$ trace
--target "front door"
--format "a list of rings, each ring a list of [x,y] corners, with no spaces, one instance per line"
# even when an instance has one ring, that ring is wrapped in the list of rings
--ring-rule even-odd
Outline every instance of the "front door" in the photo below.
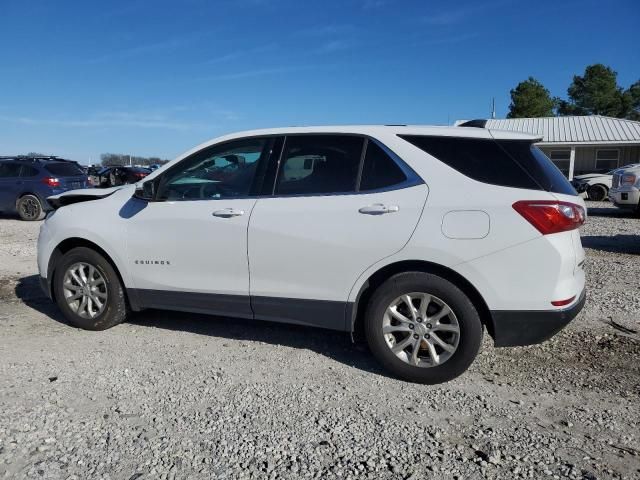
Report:
[[[139,204],[131,206],[127,221],[128,257],[137,299],[140,306],[252,317],[249,296],[249,273],[247,259],[247,229],[250,216],[256,202],[254,195],[259,168],[267,159],[271,140],[263,138],[250,138],[227,142],[208,147],[188,157],[153,180],[157,188],[155,201],[131,200]]]
[[[252,305],[256,318],[305,324],[336,329],[345,329],[345,311],[350,290],[362,272],[380,260],[399,251],[408,241],[417,224],[427,197],[428,188],[419,177],[375,140],[352,135],[297,135],[286,137],[284,149],[279,165],[273,197],[259,199],[252,213],[249,232],[249,252]]]

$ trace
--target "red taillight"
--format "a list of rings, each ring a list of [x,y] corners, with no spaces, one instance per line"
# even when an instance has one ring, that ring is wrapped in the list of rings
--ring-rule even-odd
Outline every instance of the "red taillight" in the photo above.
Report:
[[[60,182],[58,178],[50,177],[44,177],[41,182],[48,186],[52,187],[56,187],[60,186]]]
[[[513,204],[513,208],[538,230],[544,235],[569,231],[580,227],[585,222],[585,213],[583,207],[568,202],[556,201],[519,201]]]
[[[551,304],[555,306],[564,306],[570,304],[576,297],[575,295],[570,298],[563,300],[552,301]]]

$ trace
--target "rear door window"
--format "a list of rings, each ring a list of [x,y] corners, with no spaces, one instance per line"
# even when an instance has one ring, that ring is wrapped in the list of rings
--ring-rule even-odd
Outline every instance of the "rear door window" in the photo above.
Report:
[[[360,191],[374,190],[391,187],[407,180],[406,176],[402,170],[398,165],[375,141],[369,140],[367,143],[360,185]]]
[[[20,164],[11,162],[2,162],[0,165],[0,178],[7,178],[18,177],[20,173]]]
[[[58,162],[56,163],[50,163],[46,164],[44,168],[53,175],[62,177],[69,176],[77,176],[85,174],[80,167],[76,164],[72,162]]]
[[[481,182],[495,185],[536,190],[544,190],[557,193],[576,195],[575,191],[568,181],[552,162],[537,147],[526,141],[499,141],[488,139],[402,135],[400,137],[468,177]]]
[[[39,171],[35,167],[28,165],[22,165],[22,168],[20,174],[21,177],[33,177],[38,175]]]
[[[280,164],[274,194],[279,195],[316,195],[355,192],[364,142],[364,137],[349,135],[301,135],[287,136]]]

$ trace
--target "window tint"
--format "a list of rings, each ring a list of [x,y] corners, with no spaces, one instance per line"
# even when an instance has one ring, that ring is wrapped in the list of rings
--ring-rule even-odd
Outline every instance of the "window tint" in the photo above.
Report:
[[[17,177],[19,176],[20,168],[20,164],[7,162],[2,162],[0,165],[0,178],[4,178]]]
[[[407,136],[400,137],[423,150],[463,174],[480,182],[509,187],[552,191],[557,193],[576,194],[566,178],[540,150],[529,142],[517,141],[496,141],[489,139],[481,139],[450,137]]]
[[[39,171],[35,167],[28,165],[22,165],[22,168],[20,174],[21,177],[32,177],[38,175]]]
[[[184,160],[164,174],[159,187],[158,198],[169,200],[196,200],[240,197],[249,195],[255,175],[259,160],[263,155],[266,139],[253,138],[229,142],[221,145],[215,145],[203,150]]]
[[[355,191],[364,139],[358,136],[336,135],[302,135],[286,137],[284,149],[276,183],[275,194],[283,195],[343,193]]]
[[[76,164],[72,162],[60,162],[56,163],[50,163],[46,164],[44,168],[49,172],[54,175],[59,176],[75,176],[84,175],[83,170]]]
[[[406,180],[406,176],[397,164],[376,142],[369,140],[367,144],[360,186],[361,191],[380,189],[398,184]]]
[[[561,194],[574,195],[578,194],[569,182],[567,178],[539,148],[534,145],[527,142],[519,141],[507,141],[503,140],[497,142],[521,167],[530,177],[534,179],[539,189]]]

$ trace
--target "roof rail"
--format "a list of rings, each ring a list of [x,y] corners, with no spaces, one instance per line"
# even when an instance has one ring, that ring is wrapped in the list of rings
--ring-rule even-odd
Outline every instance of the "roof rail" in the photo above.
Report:
[[[469,120],[459,124],[458,126],[461,127],[470,127],[485,128],[487,121],[486,119],[472,119],[474,120]]]
[[[10,155],[8,156],[0,156],[0,159],[5,160],[28,161],[36,162],[37,161],[51,161],[66,162],[77,163],[77,161],[65,159],[52,155],[32,156],[34,155]]]

